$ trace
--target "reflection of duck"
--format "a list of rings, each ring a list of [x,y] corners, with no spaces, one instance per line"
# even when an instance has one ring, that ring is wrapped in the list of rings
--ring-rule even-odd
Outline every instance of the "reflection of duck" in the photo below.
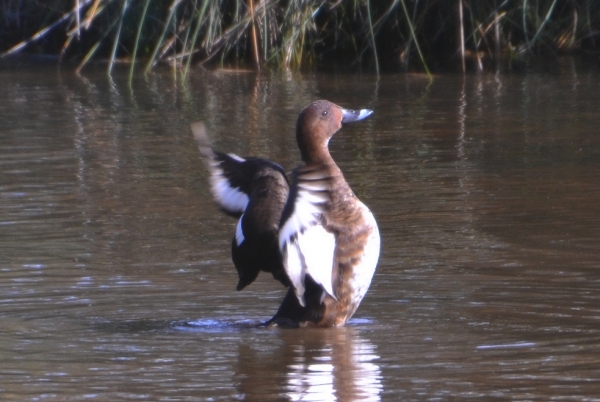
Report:
[[[381,369],[377,362],[379,358],[375,345],[361,336],[354,326],[333,330],[307,330],[299,332],[280,331],[258,337],[251,337],[239,344],[234,379],[239,394],[247,401],[283,400],[302,401],[379,401],[383,390]]]
[[[378,260],[380,240],[376,221],[367,207],[355,196],[329,153],[328,142],[343,124],[364,119],[372,114],[371,110],[348,111],[324,99],[312,103],[302,110],[297,120],[296,137],[304,164],[292,172],[292,184],[289,188],[283,169],[274,163],[258,158],[242,158],[213,151],[202,123],[193,123],[192,130],[210,169],[213,196],[221,208],[229,214],[240,217],[232,246],[232,257],[239,274],[238,291],[253,281],[261,270],[270,272],[285,285],[291,286],[278,311],[268,323],[290,325],[341,326],[353,315],[369,286]]]

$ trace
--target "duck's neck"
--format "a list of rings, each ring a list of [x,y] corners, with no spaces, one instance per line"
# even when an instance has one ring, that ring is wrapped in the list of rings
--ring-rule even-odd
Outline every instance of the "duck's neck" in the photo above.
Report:
[[[334,165],[336,164],[326,148],[325,151],[321,153],[317,154],[313,153],[302,153],[302,159],[304,163],[308,166],[321,165]]]
[[[297,138],[302,160],[306,165],[333,164],[335,163],[329,152],[328,147],[328,141],[321,143],[317,143],[303,140],[303,137],[298,136]]]

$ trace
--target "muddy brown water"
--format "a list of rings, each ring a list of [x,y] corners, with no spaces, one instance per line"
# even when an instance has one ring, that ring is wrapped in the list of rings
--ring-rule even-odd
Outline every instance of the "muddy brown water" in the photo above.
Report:
[[[195,72],[185,86],[161,71],[127,85],[126,74],[89,71],[80,76],[53,68],[0,70],[0,292],[0,400],[235,400],[346,401],[369,400],[600,400],[600,76],[568,68],[557,74],[438,76],[432,83],[420,75],[267,75]],[[285,330],[255,327],[273,314],[285,291],[266,274],[243,292],[234,291],[237,278],[228,253],[236,221],[217,212],[206,189],[206,173],[187,125],[204,119],[217,149],[239,154],[267,157],[290,169],[300,162],[293,132],[298,110],[315,98],[325,98],[351,108],[374,108],[375,114],[366,121],[345,127],[330,143],[332,153],[356,193],[376,214],[382,234],[382,255],[372,286],[356,315],[345,328]]]

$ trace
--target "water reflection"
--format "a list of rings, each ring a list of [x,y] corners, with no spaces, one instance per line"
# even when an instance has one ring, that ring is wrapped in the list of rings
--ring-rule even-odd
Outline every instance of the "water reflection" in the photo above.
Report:
[[[277,348],[253,347],[243,343],[238,346],[239,360],[234,379],[239,382],[239,391],[245,400],[259,401],[284,397],[292,401],[379,401],[382,389],[381,372],[377,362],[378,358],[374,345],[360,336],[354,328],[346,327],[341,329],[313,330],[309,329],[297,331],[284,330],[280,332],[281,342]]]

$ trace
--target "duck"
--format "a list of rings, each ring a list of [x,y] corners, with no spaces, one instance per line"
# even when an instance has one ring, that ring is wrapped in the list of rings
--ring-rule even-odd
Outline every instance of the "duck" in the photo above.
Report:
[[[213,150],[203,122],[192,123],[191,130],[198,144],[200,152],[208,168],[211,192],[219,208],[226,213],[238,218],[231,253],[239,278],[237,289],[241,290],[255,280],[260,271],[268,272],[288,290],[275,314],[263,325],[286,327],[342,327],[353,316],[370,286],[378,262],[381,242],[377,223],[370,209],[358,199],[329,152],[329,141],[345,124],[360,121],[374,114],[370,109],[347,109],[326,100],[315,100],[301,110],[296,123],[296,138],[302,163],[288,175],[281,166],[266,159],[254,157],[242,157]]]

